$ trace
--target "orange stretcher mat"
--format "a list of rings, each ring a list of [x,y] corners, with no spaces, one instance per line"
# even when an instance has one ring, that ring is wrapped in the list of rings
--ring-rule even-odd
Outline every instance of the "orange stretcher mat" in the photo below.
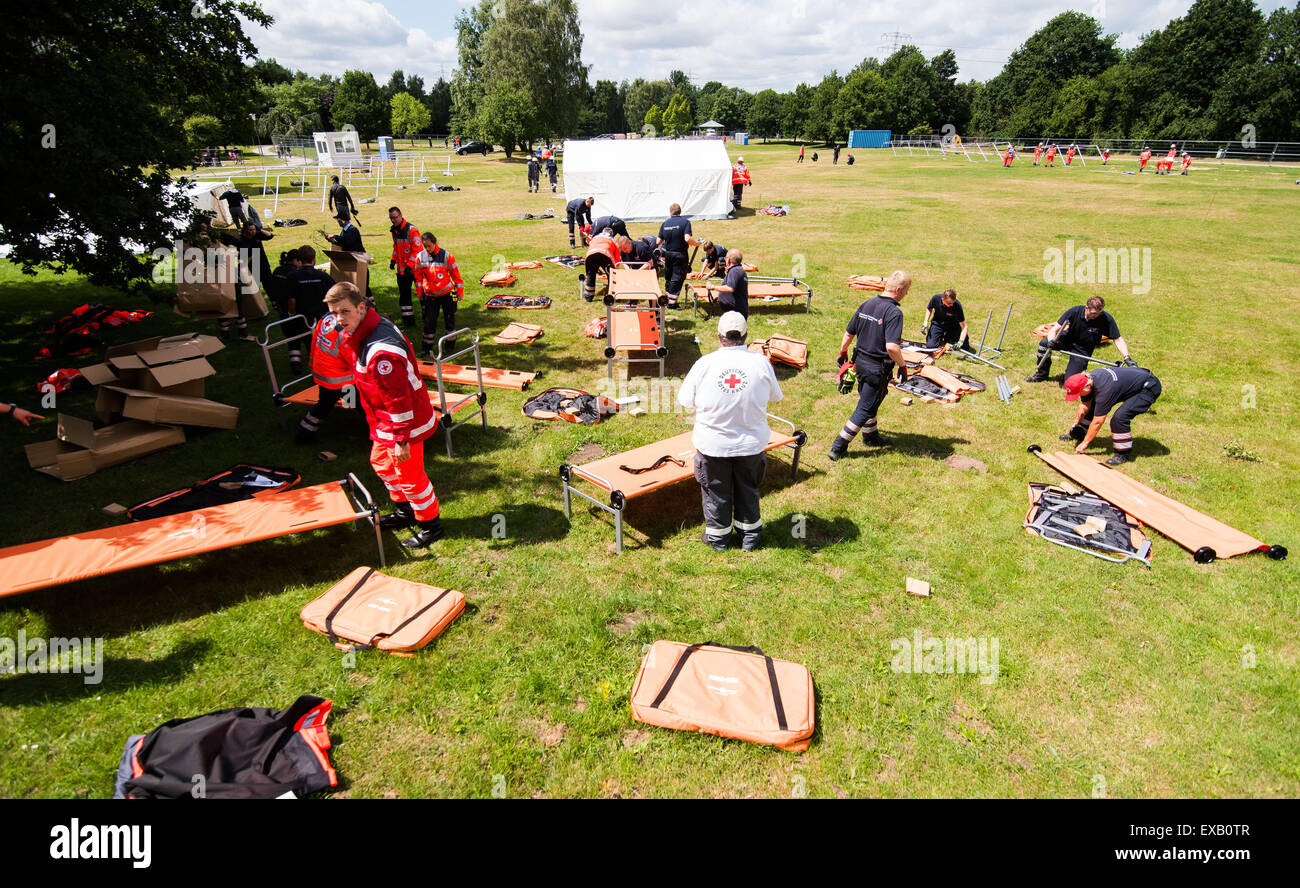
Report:
[[[535,372],[527,372],[489,368],[481,368],[483,386],[524,391],[539,375]],[[444,383],[474,386],[478,385],[478,375],[473,367],[444,363],[442,367],[442,378]],[[437,380],[436,362],[420,361],[417,366],[421,377],[428,380]]]
[[[884,291],[886,282],[884,277],[869,275],[850,275],[847,282],[851,289],[869,290],[882,292]]]
[[[545,330],[539,325],[532,325],[513,322],[493,337],[494,343],[503,345],[518,344],[530,344],[543,336]]]
[[[1271,546],[1156,491],[1120,472],[1082,454],[1059,452],[1045,453],[1036,444],[1029,450],[1058,471],[1193,553],[1199,563],[1261,551],[1278,560],[1286,558],[1287,550],[1281,546]]]
[[[618,350],[648,350],[657,348],[662,344],[659,325],[658,312],[653,311],[632,310],[610,312],[609,347]]]
[[[523,260],[519,261],[506,263],[505,269],[509,271],[515,271],[519,270],[541,268],[543,263],[539,260]]]
[[[610,269],[609,293],[613,298],[623,300],[656,299],[662,294],[657,273],[653,268],[619,268]]]
[[[808,343],[778,334],[774,334],[767,340],[755,340],[747,346],[749,351],[765,354],[773,364],[779,363],[800,368],[807,367],[807,355]]]
[[[737,648],[713,644],[688,645],[661,639],[653,643],[643,659],[630,698],[633,719],[641,723],[771,745],[792,752],[807,751],[815,728],[815,697],[811,673],[803,665],[766,656],[757,647]]]
[[[68,536],[0,549],[0,575],[4,578],[0,596],[12,595],[287,535],[349,522],[372,514],[354,506],[345,488],[347,481],[336,481],[304,488],[285,490],[273,496],[246,500]]]
[[[507,287],[513,285],[517,279],[515,275],[508,271],[492,271],[484,274],[479,281],[480,285],[484,286],[501,287]]]
[[[335,646],[345,650],[371,647],[400,655],[426,646],[463,612],[466,603],[463,593],[389,576],[367,567],[358,567],[332,588],[303,607],[299,615],[305,627],[329,637]]]

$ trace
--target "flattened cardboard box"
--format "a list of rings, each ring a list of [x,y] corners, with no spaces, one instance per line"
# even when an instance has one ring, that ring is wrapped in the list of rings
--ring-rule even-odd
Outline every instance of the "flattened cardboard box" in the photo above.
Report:
[[[120,414],[126,418],[156,423],[200,426],[223,429],[236,428],[239,408],[203,398],[160,393],[115,386],[102,386],[95,407],[98,416],[102,410],[108,416]]]
[[[257,280],[248,269],[240,264],[238,251],[230,245],[211,247],[217,254],[215,263],[209,267],[205,262],[187,263],[181,268],[178,276],[175,312],[184,317],[209,318],[233,318],[241,314],[249,320],[256,320],[267,315],[268,309]]]
[[[337,282],[349,282],[353,284],[365,295],[368,283],[368,266],[374,263],[374,258],[371,254],[336,250],[324,250],[324,254],[330,258],[330,266],[329,275]]]
[[[184,429],[131,420],[96,430],[90,421],[59,414],[57,420],[57,439],[26,445],[25,450],[30,466],[38,471],[66,481],[77,480],[105,468],[184,442]]]
[[[172,337],[147,339],[108,348],[105,362],[80,369],[82,373],[94,386],[117,385],[129,388],[188,397],[202,397],[204,393],[204,379],[216,372],[206,360],[207,356],[223,349],[224,345],[216,337],[191,333]],[[96,405],[97,417],[107,423],[110,413],[106,401],[102,394]]]

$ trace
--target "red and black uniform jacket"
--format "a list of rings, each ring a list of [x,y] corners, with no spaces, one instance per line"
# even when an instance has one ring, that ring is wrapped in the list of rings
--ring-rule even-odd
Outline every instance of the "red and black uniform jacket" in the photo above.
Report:
[[[373,441],[388,444],[422,441],[436,431],[438,420],[420,374],[413,346],[393,323],[371,308],[355,331],[344,340],[356,356],[354,384],[359,393]]]

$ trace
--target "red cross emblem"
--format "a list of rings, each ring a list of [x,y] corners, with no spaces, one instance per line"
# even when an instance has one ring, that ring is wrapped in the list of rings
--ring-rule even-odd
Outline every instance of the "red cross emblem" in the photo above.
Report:
[[[724,384],[733,390],[744,381],[742,378],[738,376],[733,372],[732,374],[723,380]]]

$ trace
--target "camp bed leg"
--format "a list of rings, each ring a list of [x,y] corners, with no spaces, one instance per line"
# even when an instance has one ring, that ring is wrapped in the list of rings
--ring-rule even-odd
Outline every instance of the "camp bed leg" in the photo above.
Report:
[[[380,567],[386,569],[386,563],[381,530],[379,524],[379,511],[370,494],[353,473],[349,473],[344,486],[349,497],[359,510],[357,517],[366,520],[372,525],[375,535]]]

